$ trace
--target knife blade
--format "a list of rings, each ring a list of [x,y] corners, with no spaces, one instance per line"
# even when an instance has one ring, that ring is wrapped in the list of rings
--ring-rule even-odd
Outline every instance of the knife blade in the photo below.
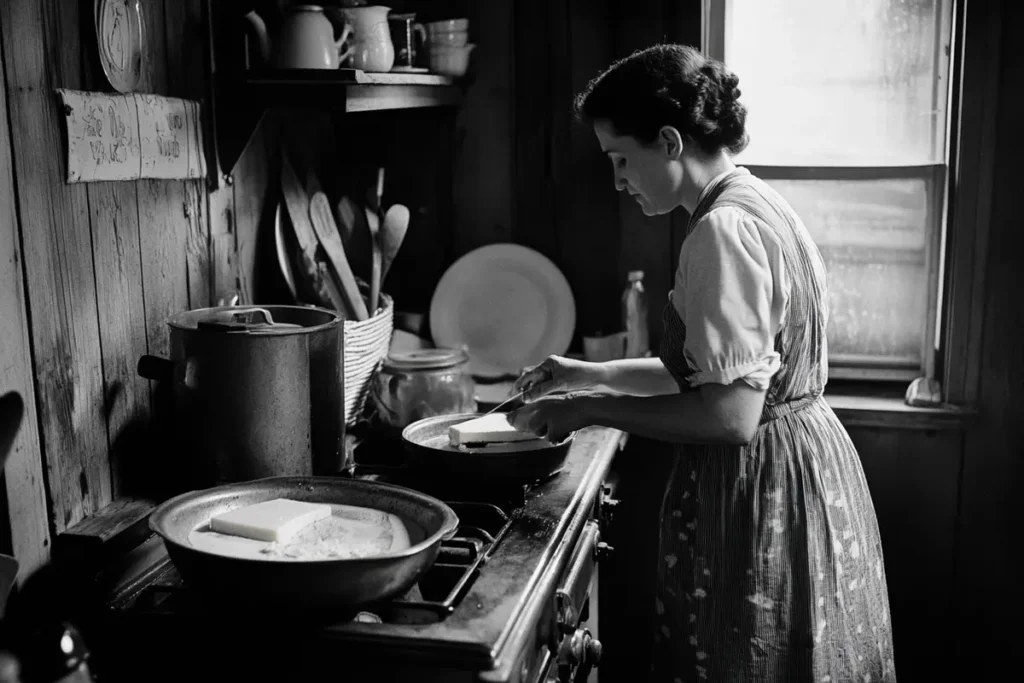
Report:
[[[482,417],[489,415],[500,410],[500,409],[517,400],[520,400],[525,394],[527,390],[525,389],[508,398],[487,412],[482,415]]]

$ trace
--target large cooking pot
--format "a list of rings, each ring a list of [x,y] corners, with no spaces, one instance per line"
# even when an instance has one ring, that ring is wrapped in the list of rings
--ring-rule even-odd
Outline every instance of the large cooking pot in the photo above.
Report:
[[[345,460],[343,350],[343,318],[335,311],[309,306],[267,306],[251,307],[219,307],[187,311],[170,319],[170,360],[145,355],[137,365],[140,376],[170,383],[173,389],[172,434],[191,468],[189,484],[198,488],[275,476],[302,476],[337,473]]]

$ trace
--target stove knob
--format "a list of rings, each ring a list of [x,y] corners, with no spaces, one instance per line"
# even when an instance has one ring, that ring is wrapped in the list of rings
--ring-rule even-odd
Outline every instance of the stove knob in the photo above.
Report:
[[[614,547],[605,542],[599,542],[594,549],[594,557],[595,561],[600,561],[608,559],[614,551]]]
[[[600,641],[596,638],[591,637],[587,642],[584,657],[584,662],[589,664],[592,666],[598,666],[600,663],[603,651],[603,647]]]

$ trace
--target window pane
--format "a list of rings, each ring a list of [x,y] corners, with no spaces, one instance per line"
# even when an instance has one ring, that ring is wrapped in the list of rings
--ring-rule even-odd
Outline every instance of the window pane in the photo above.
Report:
[[[832,359],[868,356],[919,363],[926,321],[928,275],[926,259],[929,229],[929,185],[924,179],[888,179],[882,180],[850,181],[767,180],[797,211],[822,253],[829,274],[830,314],[828,329],[829,354]]]
[[[719,0],[726,2],[724,42],[725,62],[740,77],[741,100],[746,103],[751,144],[737,160],[751,165],[874,166],[943,163],[948,88],[951,0]]]

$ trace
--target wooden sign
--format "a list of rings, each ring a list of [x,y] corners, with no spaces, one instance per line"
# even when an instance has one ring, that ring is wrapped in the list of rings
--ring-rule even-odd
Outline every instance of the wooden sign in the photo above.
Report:
[[[67,135],[67,183],[136,180],[143,178],[162,179],[192,179],[205,177],[207,172],[203,143],[199,102],[144,93],[115,94],[86,92],[58,89],[65,115]]]

